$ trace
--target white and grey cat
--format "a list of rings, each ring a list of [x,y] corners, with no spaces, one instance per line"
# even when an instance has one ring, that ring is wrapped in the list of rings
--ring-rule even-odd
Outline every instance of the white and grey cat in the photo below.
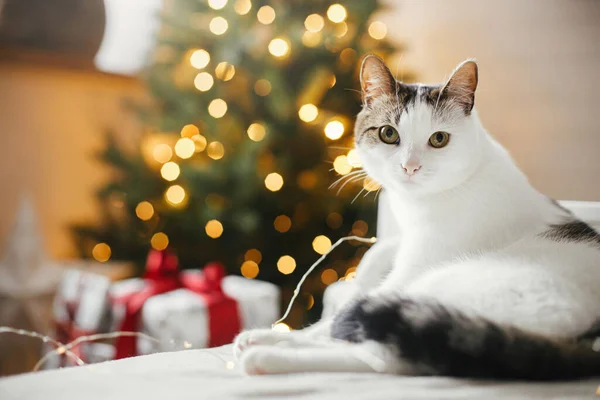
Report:
[[[432,86],[397,82],[381,59],[368,55],[362,63],[361,78],[364,105],[356,120],[355,143],[366,171],[385,188],[401,236],[377,242],[363,258],[354,281],[355,291],[335,315],[306,329],[286,334],[265,330],[244,331],[236,340],[234,350],[246,374],[260,374],[326,371],[382,372],[400,374],[426,374],[490,378],[549,380],[600,375],[600,353],[593,350],[590,339],[600,332],[600,235],[551,199],[535,191],[504,149],[482,126],[473,105],[479,70],[472,59],[460,64],[445,84]]]

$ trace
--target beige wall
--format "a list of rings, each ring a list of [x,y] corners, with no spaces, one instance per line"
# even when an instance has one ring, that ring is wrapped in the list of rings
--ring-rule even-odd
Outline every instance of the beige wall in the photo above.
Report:
[[[4,244],[7,233],[10,229],[21,194],[32,193],[44,235],[47,249],[56,257],[63,258],[73,256],[73,250],[67,227],[73,221],[95,218],[97,209],[93,193],[107,176],[108,172],[94,157],[94,153],[102,148],[104,133],[109,129],[113,129],[125,138],[139,132],[134,117],[124,112],[121,101],[124,96],[138,96],[141,92],[140,85],[132,80],[91,72],[74,71],[9,64],[0,64],[0,246]]]
[[[441,81],[459,61],[472,56],[478,59],[480,67],[480,84],[476,98],[479,114],[486,128],[507,147],[538,189],[557,199],[600,200],[600,66],[600,0],[386,0],[394,9],[379,16],[390,28],[390,36],[409,46],[398,66],[415,70],[423,82]]]

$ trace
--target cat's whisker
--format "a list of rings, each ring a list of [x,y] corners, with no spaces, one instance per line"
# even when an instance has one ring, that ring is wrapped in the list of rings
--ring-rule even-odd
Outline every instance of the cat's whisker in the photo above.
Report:
[[[366,173],[363,175],[359,175],[345,181],[338,190],[336,194],[337,195],[339,195],[342,190],[348,183],[353,183],[361,180],[367,175]]]
[[[359,192],[353,199],[350,204],[353,204],[356,199],[367,189],[364,189],[364,186]]]

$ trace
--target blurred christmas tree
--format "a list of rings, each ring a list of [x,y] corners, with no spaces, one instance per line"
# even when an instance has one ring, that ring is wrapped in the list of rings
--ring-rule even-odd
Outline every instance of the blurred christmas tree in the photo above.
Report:
[[[142,266],[150,246],[159,249],[169,246],[177,252],[183,267],[197,268],[214,259],[223,262],[230,272],[274,282],[285,288],[293,287],[307,267],[337,239],[352,233],[365,236],[374,236],[376,183],[364,182],[359,163],[351,149],[353,118],[360,109],[360,95],[350,89],[358,89],[357,68],[360,54],[375,53],[385,57],[397,50],[384,40],[387,30],[383,23],[370,20],[373,13],[381,8],[378,0],[351,0],[339,5],[325,0],[207,0],[174,0],[167,3],[159,43],[145,78],[156,105],[145,117],[154,131],[145,135],[137,153],[126,152],[110,139],[102,159],[117,170],[115,180],[98,192],[104,211],[101,226],[75,226],[77,242],[84,258],[131,260]],[[327,260],[329,268],[307,285],[316,296],[326,285],[352,272],[352,267],[367,248],[344,246]],[[348,184],[338,195],[327,187],[341,175],[357,179],[353,186]],[[304,297],[309,307],[315,300],[308,293]],[[351,202],[362,188],[358,201]],[[365,192],[373,194],[363,201]]]

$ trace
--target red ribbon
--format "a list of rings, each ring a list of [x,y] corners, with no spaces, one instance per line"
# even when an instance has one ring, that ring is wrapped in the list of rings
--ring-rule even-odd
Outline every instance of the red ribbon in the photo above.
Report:
[[[209,322],[209,347],[217,346],[230,343],[241,329],[241,324],[236,301],[226,296],[221,287],[221,282],[225,275],[223,267],[216,263],[209,264],[203,270],[203,274],[193,275],[184,275],[180,274],[177,257],[169,251],[158,251],[152,250],[148,256],[144,278],[147,285],[141,290],[113,300],[118,303],[125,303],[125,315],[120,330],[130,332],[139,331],[142,306],[150,297],[180,288],[185,288],[198,294],[203,297],[207,307]],[[137,336],[123,336],[116,339],[116,359],[126,358],[137,355]]]

